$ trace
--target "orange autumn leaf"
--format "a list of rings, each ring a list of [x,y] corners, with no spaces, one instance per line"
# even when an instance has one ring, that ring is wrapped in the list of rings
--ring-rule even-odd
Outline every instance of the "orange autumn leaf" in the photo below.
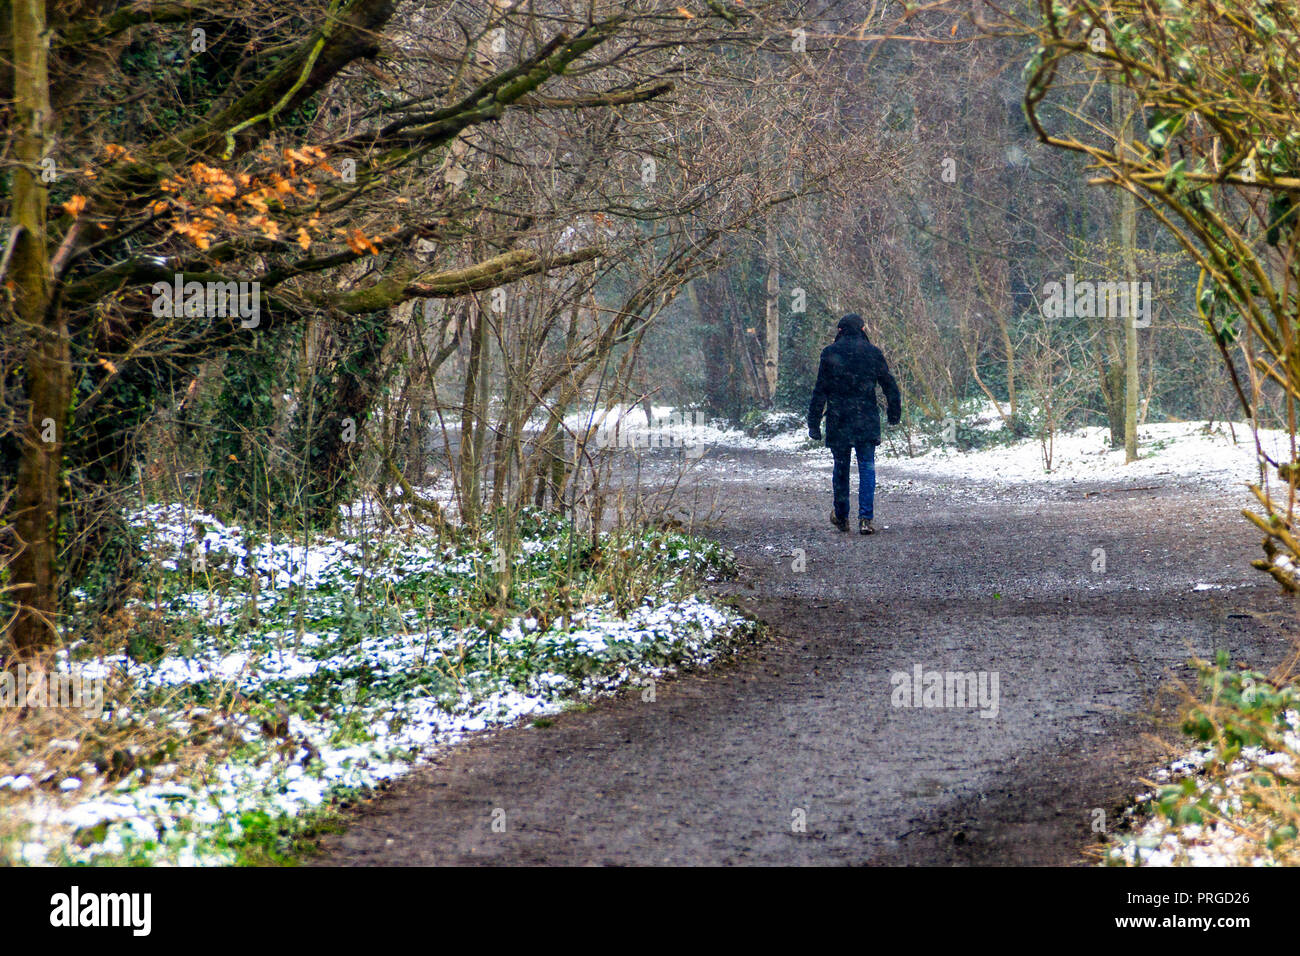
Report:
[[[249,224],[260,229],[267,238],[274,239],[278,237],[279,233],[279,228],[277,223],[264,215],[258,215],[249,219]]]
[[[104,146],[104,150],[106,157],[109,161],[114,161],[120,158],[133,163],[137,161],[133,154],[127,149],[120,145],[111,143]]]
[[[237,192],[235,185],[229,181],[224,183],[217,183],[210,186],[204,191],[211,202],[223,202],[234,198]]]
[[[298,243],[303,250],[306,251],[310,248],[311,243],[311,239],[310,235],[305,228],[300,227],[297,233],[297,239]]]
[[[201,219],[196,221],[177,223],[172,226],[173,231],[184,236],[201,250],[207,250],[212,244],[207,234],[216,226],[211,220]]]
[[[678,7],[677,12],[686,18],[695,19],[694,15],[687,9],[684,7]]]
[[[87,202],[86,198],[81,195],[74,195],[66,202],[62,204],[62,208],[70,215],[74,217],[79,216],[86,206]]]
[[[197,161],[191,167],[191,172],[197,182],[212,184],[217,183],[228,183],[232,180],[224,171]]]
[[[370,239],[358,229],[354,228],[348,235],[346,240],[347,244],[352,251],[358,254],[368,251],[373,254],[377,254],[379,250]]]

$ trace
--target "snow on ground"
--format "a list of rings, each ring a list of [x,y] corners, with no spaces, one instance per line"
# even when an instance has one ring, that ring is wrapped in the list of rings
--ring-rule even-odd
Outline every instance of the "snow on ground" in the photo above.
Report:
[[[680,571],[712,568],[722,551],[700,552],[681,536],[658,542],[627,541],[623,549],[654,546],[667,580],[645,600],[622,615],[599,601],[575,609],[568,619],[542,623],[530,614],[507,618],[496,631],[477,625],[430,624],[429,609],[465,588],[480,587],[485,555],[446,547],[431,539],[388,540],[378,554],[353,540],[257,541],[211,516],[175,505],[156,505],[133,517],[153,558],[183,583],[228,573],[237,585],[222,594],[200,588],[161,599],[177,625],[196,630],[156,661],[116,653],[76,662],[83,674],[136,690],[128,700],[106,700],[105,722],[141,715],[175,733],[219,735],[232,741],[227,753],[195,775],[167,761],[110,783],[90,764],[57,780],[39,759],[26,771],[0,775],[0,806],[11,821],[26,823],[19,847],[0,847],[0,857],[32,864],[117,860],[188,865],[234,863],[248,828],[285,827],[347,792],[372,788],[407,772],[415,761],[472,733],[557,712],[576,700],[667,675],[680,663],[704,664],[751,626],[739,613],[717,606],[675,585]],[[514,561],[522,583],[531,562],[541,561],[541,587],[563,539],[552,531],[524,541]],[[362,582],[370,595],[400,583],[413,596],[375,608],[352,599]],[[219,713],[201,704],[210,699],[264,702],[263,711]],[[266,730],[265,708],[282,709],[286,729]],[[72,667],[65,651],[59,669]]]
[[[1240,486],[1261,480],[1254,435],[1249,424],[1193,421],[1149,424],[1138,428],[1138,461],[1126,464],[1124,448],[1112,449],[1106,427],[1087,427],[1057,433],[1052,440],[1050,471],[1045,463],[1043,442],[1034,436],[1017,441],[1001,438],[1003,423],[990,403],[984,403],[962,419],[963,427],[993,438],[996,443],[966,451],[936,435],[913,435],[912,456],[901,428],[885,428],[877,461],[883,465],[894,462],[923,468],[929,475],[1002,485],[1034,482],[1125,481],[1172,477]],[[652,425],[647,426],[644,408],[618,406],[593,418],[612,446],[620,442],[627,447],[685,447],[706,454],[711,449],[758,449],[802,453],[814,464],[831,467],[823,443],[810,441],[798,415],[771,412],[757,436],[715,420],[706,423],[699,414],[656,405]],[[1293,460],[1289,436],[1284,431],[1261,429],[1257,435],[1264,452],[1278,463]],[[587,419],[575,414],[569,420],[574,428]]]
[[[315,682],[342,688],[327,717],[314,717],[309,708],[290,715],[285,742],[269,741],[254,721],[226,721],[243,748],[209,768],[201,780],[172,776],[165,765],[110,785],[93,771],[53,781],[23,773],[0,776],[4,813],[22,813],[31,827],[15,858],[28,863],[87,861],[108,856],[180,864],[232,862],[246,827],[307,814],[341,793],[376,786],[406,772],[417,754],[454,743],[468,733],[554,712],[571,700],[665,672],[653,662],[669,655],[706,662],[729,633],[744,626],[739,616],[695,598],[660,597],[621,617],[603,608],[587,608],[564,628],[525,617],[509,620],[495,640],[507,655],[516,649],[523,660],[616,662],[588,679],[549,665],[533,669],[522,682],[487,673],[463,675],[452,695],[404,679],[433,660],[452,661],[458,651],[458,634],[426,629],[418,607],[399,608],[391,625],[348,647],[319,620],[307,628],[242,633],[238,625],[252,601],[265,618],[303,592],[328,591],[320,606],[326,617],[358,613],[345,599],[359,580],[396,584],[415,575],[474,575],[474,558],[430,542],[408,541],[381,554],[367,554],[355,540],[315,539],[308,543],[256,540],[206,514],[159,504],[136,515],[147,545],[167,571],[227,572],[246,581],[255,574],[261,587],[254,594],[195,591],[177,595],[174,606],[200,615],[223,640],[202,641],[148,664],[119,655],[91,665],[148,691],[168,693],[203,684],[248,696],[266,691],[291,692]],[[1105,429],[1087,428],[1056,436],[1050,474],[1034,438],[963,452],[936,441],[909,459],[897,431],[890,431],[880,459],[922,467],[931,475],[991,484],[1090,481],[1133,483],[1167,476],[1239,486],[1259,479],[1253,436],[1246,425],[1227,426],[1192,422],[1153,424],[1139,429],[1140,460],[1127,466],[1123,450],[1110,450]],[[706,456],[711,449],[762,449],[798,453],[810,464],[830,465],[824,447],[809,440],[797,415],[768,415],[747,432],[664,406],[653,407],[649,423],[641,407],[572,414],[565,423],[580,434],[595,426],[597,447],[639,449],[680,448],[688,459]],[[1155,814],[1120,851],[1117,860],[1150,865],[1239,861],[1247,846],[1229,827],[1187,822],[1177,825]],[[179,728],[219,726],[224,718],[194,706],[170,716]],[[362,661],[376,687],[390,680],[401,689],[365,698],[350,675]],[[1293,460],[1285,434],[1261,431],[1260,440],[1275,462]],[[1247,749],[1240,755],[1240,778],[1255,764],[1275,763],[1286,755]],[[1193,773],[1205,754],[1199,750],[1169,769],[1173,779]],[[990,436],[1000,431],[986,411],[967,426]],[[1229,785],[1217,798],[1227,813],[1239,799]],[[373,525],[374,509],[362,508],[353,531]],[[358,731],[340,739],[337,720],[350,719]]]
[[[1293,710],[1284,713],[1285,724],[1274,750],[1257,746],[1243,747],[1236,758],[1212,775],[1204,773],[1214,751],[1205,747],[1192,750],[1152,775],[1161,789],[1141,794],[1128,814],[1133,830],[1114,840],[1107,849],[1104,862],[1114,865],[1165,867],[1174,866],[1262,866],[1276,864],[1263,833],[1277,825],[1252,812],[1251,784],[1264,780],[1294,780],[1298,769],[1295,754],[1300,753],[1300,713]]]
[[[797,451],[809,443],[797,416],[790,413],[768,412],[760,421],[759,434],[750,434],[717,419],[710,419],[702,411],[663,406],[653,406],[648,419],[645,405],[632,406],[615,404],[605,408],[577,411],[565,417],[565,425],[573,434],[588,435],[597,448],[626,448],[630,449],[683,448],[688,457],[697,457],[713,447],[752,448]]]
[[[1031,438],[1013,444],[966,452],[940,446],[907,461],[924,465],[932,474],[1003,483],[1042,481],[1062,482],[1146,479],[1166,476],[1240,484],[1260,481],[1254,440],[1248,424],[1218,424],[1209,432],[1204,422],[1146,424],[1138,429],[1139,459],[1126,464],[1124,448],[1111,449],[1108,428],[1088,427],[1055,436],[1050,473],[1046,468],[1041,442]],[[1260,430],[1261,446],[1277,462],[1291,461],[1289,437],[1284,432]]]

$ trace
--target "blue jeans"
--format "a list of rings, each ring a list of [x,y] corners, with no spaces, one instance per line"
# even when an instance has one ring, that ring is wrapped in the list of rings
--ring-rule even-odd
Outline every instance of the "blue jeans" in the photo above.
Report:
[[[856,446],[831,447],[834,465],[832,478],[835,516],[847,519],[849,504],[849,475],[852,452],[856,449],[859,472],[858,518],[873,519],[874,495],[876,482],[875,465],[875,444],[868,441]]]

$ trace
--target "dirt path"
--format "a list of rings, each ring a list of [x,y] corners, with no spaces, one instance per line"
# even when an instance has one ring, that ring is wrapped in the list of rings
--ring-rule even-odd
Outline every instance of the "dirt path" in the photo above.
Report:
[[[653,703],[637,690],[558,717],[549,728],[522,727],[470,741],[355,812],[348,830],[322,838],[319,864],[647,864],[1078,863],[1098,807],[1109,821],[1162,751],[1143,735],[1160,729],[1159,689],[1172,674],[1188,678],[1187,658],[1227,649],[1235,660],[1272,665],[1286,652],[1283,638],[1245,612],[1282,603],[1247,562],[1258,553],[1256,537],[1239,516],[1245,493],[1166,478],[1129,484],[1160,487],[1125,491],[1122,483],[996,489],[935,480],[895,460],[881,462],[876,536],[840,535],[829,526],[829,465],[774,452],[712,452],[694,480],[717,493],[720,517],[710,534],[736,551],[745,573],[726,590],[773,627],[769,640],[730,665],[658,685]],[[973,708],[894,707],[892,674],[915,669],[998,674],[997,718],[984,718]],[[1093,571],[1097,548],[1105,549],[1106,571]],[[492,830],[496,810],[504,811],[505,833]],[[807,567],[794,571],[795,549],[803,550]]]

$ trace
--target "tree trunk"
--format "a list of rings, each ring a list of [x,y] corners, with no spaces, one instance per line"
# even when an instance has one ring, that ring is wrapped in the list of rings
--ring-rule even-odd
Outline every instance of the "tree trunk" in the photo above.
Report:
[[[1139,390],[1136,319],[1138,302],[1130,300],[1123,320],[1125,328],[1124,440],[1127,464],[1137,460],[1137,442],[1136,431]],[[1118,226],[1123,269],[1122,280],[1131,283],[1130,289],[1136,288],[1136,198],[1130,191],[1122,190],[1119,197],[1120,211]],[[1133,116],[1132,94],[1126,89],[1118,84],[1111,84],[1112,122],[1117,122],[1120,142],[1118,149],[1122,155],[1131,139]]]
[[[1016,384],[1016,365],[1015,352],[1005,311],[999,310],[995,312],[1005,356],[1005,368],[1010,420],[1015,421],[1018,415],[1018,404]]]
[[[9,635],[19,653],[30,653],[55,641],[58,604],[58,542],[61,471],[71,389],[69,349],[66,321],[50,301],[52,282],[46,236],[47,191],[37,169],[49,146],[49,116],[48,43],[44,0],[14,0],[12,7],[12,48],[16,134],[12,187],[11,241],[15,244],[11,261],[16,323],[23,343],[26,392],[29,404],[22,430],[14,519],[16,554],[10,569],[17,609]]]
[[[1119,448],[1123,444],[1122,439],[1124,432],[1124,405],[1123,398],[1125,378],[1125,369],[1116,349],[1108,365],[1104,367],[1102,381],[1103,398],[1105,402],[1112,448]]]
[[[481,445],[481,439],[476,439],[477,408],[480,378],[484,378],[483,357],[485,340],[486,318],[477,300],[473,299],[470,304],[473,324],[470,336],[470,348],[463,393],[459,458],[458,465],[462,520],[468,524],[476,523],[479,507],[479,486],[478,479],[480,464],[478,449]]]
[[[729,417],[737,420],[756,405],[764,403],[763,391],[765,382],[756,349],[756,340],[753,327],[747,329],[744,319],[745,313],[737,301],[733,284],[730,277],[723,275],[722,279],[726,305],[724,311],[731,333],[730,349],[735,358],[744,382],[744,392],[734,397]]]
[[[766,268],[764,349],[764,370],[765,398],[769,405],[774,401],[778,382],[780,334],[780,271],[776,235],[772,220],[773,216],[769,212],[766,223],[765,250]]]
[[[687,295],[702,330],[701,353],[705,370],[704,385],[706,405],[712,413],[730,417],[734,408],[734,398],[738,385],[731,340],[732,326],[721,314],[714,288],[718,280],[712,276],[691,281],[686,287]]]
[[[337,521],[339,506],[349,492],[364,425],[384,382],[381,358],[390,331],[383,315],[358,315],[339,321],[334,330],[334,356],[321,355],[322,362],[332,357],[335,371],[331,376],[318,374],[312,398],[305,404],[296,445],[305,449],[307,464],[304,511],[311,525],[329,527]]]

